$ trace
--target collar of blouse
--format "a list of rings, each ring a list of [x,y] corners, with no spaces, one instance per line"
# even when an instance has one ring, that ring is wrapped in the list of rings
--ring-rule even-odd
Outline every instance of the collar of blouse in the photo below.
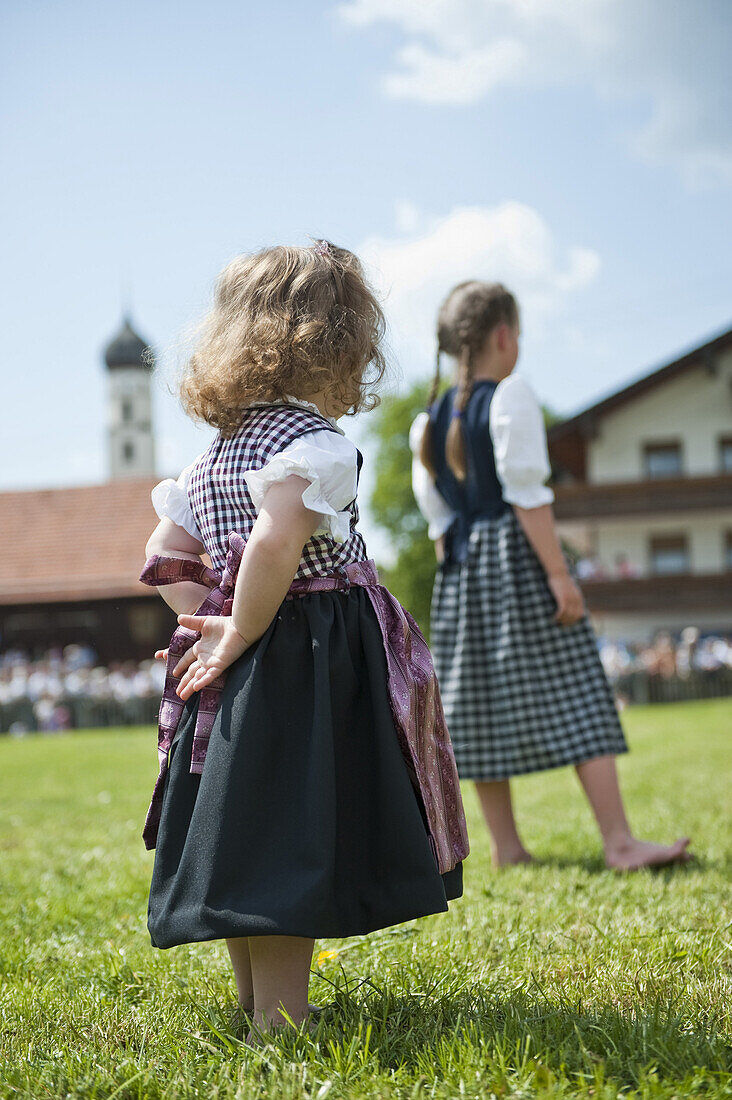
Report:
[[[264,407],[286,405],[292,405],[313,412],[324,419],[340,434],[345,436],[344,430],[340,427],[335,419],[326,415],[320,410],[316,404],[287,394],[284,398],[275,401],[261,402],[256,403],[249,407]]]

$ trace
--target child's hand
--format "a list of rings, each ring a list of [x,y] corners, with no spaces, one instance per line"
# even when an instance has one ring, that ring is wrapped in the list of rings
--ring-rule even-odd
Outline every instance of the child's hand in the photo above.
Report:
[[[210,685],[215,679],[241,656],[251,644],[235,629],[232,616],[196,616],[183,614],[178,617],[179,624],[191,630],[201,632],[201,637],[181,659],[173,671],[174,675],[182,677],[176,692],[181,699],[186,700],[195,692]]]
[[[548,583],[557,605],[555,619],[560,625],[569,626],[574,625],[582,619],[585,613],[583,595],[568,573],[548,577]]]

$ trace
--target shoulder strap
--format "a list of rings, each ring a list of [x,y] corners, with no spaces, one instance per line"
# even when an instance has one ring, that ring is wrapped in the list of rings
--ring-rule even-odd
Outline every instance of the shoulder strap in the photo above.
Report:
[[[340,434],[326,418],[314,412],[292,405],[268,406],[276,413],[262,429],[262,445],[268,456],[279,453],[302,435],[313,431],[324,430]]]
[[[299,437],[300,435],[311,431],[324,430],[337,434],[341,434],[325,416],[307,409],[294,405],[280,405],[277,409],[287,410],[288,443]]]

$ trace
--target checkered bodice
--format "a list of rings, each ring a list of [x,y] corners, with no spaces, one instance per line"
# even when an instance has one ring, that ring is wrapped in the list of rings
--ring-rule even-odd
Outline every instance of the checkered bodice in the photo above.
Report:
[[[226,562],[228,536],[233,530],[247,540],[258,515],[243,476],[244,471],[261,469],[277,454],[305,433],[321,430],[336,431],[326,419],[308,410],[292,405],[268,405],[248,409],[235,435],[229,438],[217,437],[194,466],[188,486],[189,502],[206,549],[216,570],[222,572]],[[359,516],[355,499],[347,509],[351,516],[349,538],[342,544],[325,535],[315,535],[306,543],[296,576],[301,578],[329,575],[349,564],[366,560],[365,542],[356,528]]]

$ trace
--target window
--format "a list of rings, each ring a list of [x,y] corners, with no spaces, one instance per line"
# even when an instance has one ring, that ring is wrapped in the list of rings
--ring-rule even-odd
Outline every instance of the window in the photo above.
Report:
[[[719,444],[720,470],[725,473],[732,473],[732,437],[727,437],[720,439]]]
[[[668,575],[688,573],[690,568],[690,557],[686,535],[670,535],[668,536],[653,536],[650,540],[650,568],[652,573],[656,575]]]
[[[123,422],[130,422],[133,418],[133,403],[129,400],[123,400],[121,404],[121,417]]]
[[[134,445],[128,441],[123,444],[123,455],[124,461],[129,462],[133,460],[135,451],[134,450]]]
[[[677,477],[682,475],[682,455],[680,442],[667,442],[669,443],[646,444],[644,448],[644,461],[646,478],[656,478]]]

